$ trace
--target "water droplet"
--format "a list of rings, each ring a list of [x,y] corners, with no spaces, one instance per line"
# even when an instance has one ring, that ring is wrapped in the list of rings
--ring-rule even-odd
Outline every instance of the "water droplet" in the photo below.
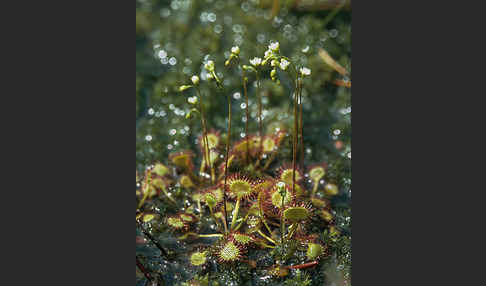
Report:
[[[241,94],[238,92],[236,92],[233,94],[233,98],[238,100],[239,99],[241,98]]]
[[[164,50],[160,50],[158,53],[158,57],[161,59],[163,59],[167,57],[167,52]]]
[[[246,103],[241,103],[240,105],[241,109],[245,109],[246,107]]]
[[[219,34],[220,33],[223,31],[223,27],[221,25],[217,24],[216,26],[215,24],[214,31],[214,32]]]
[[[145,138],[145,140],[150,142],[152,140],[152,136],[150,135],[146,135]]]
[[[334,29],[332,29],[329,33],[330,37],[335,38],[338,34],[338,30]]]
[[[169,64],[172,65],[174,65],[178,62],[177,61],[175,57],[171,57],[169,60]]]
[[[175,130],[177,129],[171,129],[169,132],[169,133],[171,136],[175,135],[177,131]]]
[[[216,20],[216,14],[211,12],[212,13],[209,13],[207,17],[210,22],[215,22]]]

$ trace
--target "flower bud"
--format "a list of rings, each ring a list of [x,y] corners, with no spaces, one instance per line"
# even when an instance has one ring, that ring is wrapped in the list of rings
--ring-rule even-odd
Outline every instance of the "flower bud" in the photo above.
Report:
[[[191,80],[194,85],[198,85],[199,83],[199,77],[195,75],[194,74],[191,78]]]
[[[240,51],[240,48],[237,46],[235,46],[231,48],[231,52],[236,55],[239,55]]]
[[[188,100],[189,103],[192,104],[196,104],[198,102],[198,98],[195,96],[191,97],[189,97]]]
[[[204,65],[205,69],[211,72],[215,71],[214,70],[214,61],[210,60],[208,61],[206,61],[208,62]]]
[[[300,72],[302,75],[303,76],[309,76],[311,74],[311,70],[310,69],[306,67],[302,67],[301,69],[300,67]]]
[[[192,85],[183,85],[179,87],[179,91],[181,92],[186,90],[192,87]]]

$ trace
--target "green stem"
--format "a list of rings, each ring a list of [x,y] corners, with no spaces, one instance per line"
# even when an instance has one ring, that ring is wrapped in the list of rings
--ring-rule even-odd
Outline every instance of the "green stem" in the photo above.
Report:
[[[199,211],[199,217],[201,220],[202,214],[202,210],[200,200],[199,198],[197,201],[197,203]]]
[[[247,212],[247,213],[244,218],[238,225],[234,230],[235,231],[237,231],[247,219],[250,213],[251,212]]]
[[[260,218],[262,219],[262,221],[270,235],[272,233],[264,217]]]
[[[261,231],[261,230],[256,231],[263,237],[269,241],[270,242],[276,245],[278,244],[274,241],[274,240],[267,236],[262,232]]]
[[[276,156],[277,153],[273,151],[270,156],[270,157],[266,162],[262,170],[265,171],[269,166]]]
[[[304,154],[303,135],[303,113],[302,94],[302,80],[299,80],[299,93],[298,91],[299,99],[299,119],[300,147],[301,154],[300,157],[300,165],[303,170],[304,168]]]
[[[200,234],[197,236],[202,237],[221,237],[224,235],[222,234]]]
[[[225,233],[228,233],[228,229],[226,221],[224,218],[221,218],[222,222],[224,226]]]
[[[149,182],[150,178],[150,173],[147,173],[146,175],[146,179],[144,187],[145,187],[145,191],[143,193],[143,197],[141,201],[139,202],[138,209],[142,207],[145,201],[148,197],[150,190]]]
[[[292,224],[289,228],[289,233],[286,237],[287,239],[291,239],[291,238],[297,229],[298,228],[298,224],[296,223]]]
[[[296,85],[296,89],[294,95],[294,125],[293,140],[292,163],[293,167],[292,182],[292,191],[295,191],[295,183],[296,167],[296,163],[297,143],[298,143],[297,138],[297,127],[298,129],[297,122],[298,121],[297,114],[297,92],[298,88]]]
[[[318,188],[319,181],[314,181],[313,190],[312,188],[311,198],[315,198],[314,197]]]
[[[235,227],[236,221],[238,215],[240,204],[241,199],[239,198],[237,198],[237,200],[233,213],[232,221],[231,224],[230,229],[233,229]]]
[[[162,190],[165,195],[172,203],[176,204],[176,201],[170,196],[169,195],[164,185],[162,185]]]
[[[263,131],[262,112],[262,102],[260,88],[260,80],[258,71],[256,71],[257,85],[256,91],[258,100],[258,108],[259,128],[259,135],[260,139],[259,150],[259,155],[261,154],[263,150],[262,146],[263,142]]]
[[[215,217],[212,207],[208,206],[210,210],[210,213],[213,219],[217,225],[219,230],[221,231],[222,229],[220,224],[216,217]]]
[[[225,222],[227,226],[228,223],[226,205],[226,200],[227,182],[228,168],[229,150],[231,138],[231,97],[228,93],[227,97],[228,99],[228,129],[226,147],[225,169],[224,184],[223,196],[224,204],[223,211],[224,209]]]
[[[209,147],[207,136],[207,132],[206,119],[204,114],[204,110],[202,102],[202,97],[200,91],[198,87],[196,87],[196,89],[199,99],[199,105],[201,117],[201,121],[203,132],[203,148],[204,158],[203,160],[206,165],[209,169],[211,169],[211,181],[213,184],[215,179],[213,175],[212,165],[211,167],[209,156],[210,156]]]
[[[246,162],[248,166],[250,161],[249,158],[249,132],[248,128],[249,120],[249,106],[247,90],[246,81],[246,77],[245,70],[242,68],[241,67],[242,73],[242,78],[244,93],[246,105],[246,113],[245,130],[246,150]]]
[[[269,245],[265,244],[263,241],[259,243],[261,244],[260,245],[266,248],[272,248],[272,249],[276,247],[274,246]]]

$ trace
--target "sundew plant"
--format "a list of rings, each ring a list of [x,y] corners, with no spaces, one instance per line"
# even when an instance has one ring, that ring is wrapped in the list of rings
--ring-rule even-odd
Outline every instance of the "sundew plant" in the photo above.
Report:
[[[136,285],[351,285],[351,83],[350,4],[346,1],[240,1],[192,0],[157,1],[137,1],[136,43],[137,47],[136,104]]]

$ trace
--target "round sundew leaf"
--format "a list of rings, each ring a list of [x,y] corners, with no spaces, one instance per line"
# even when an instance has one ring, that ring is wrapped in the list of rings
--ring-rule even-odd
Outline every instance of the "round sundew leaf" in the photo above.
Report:
[[[322,166],[318,166],[313,168],[312,168],[309,173],[309,177],[314,181],[319,181],[325,174],[325,170]]]
[[[304,191],[299,184],[295,184],[295,194],[297,197],[301,197],[304,193]]]
[[[201,200],[203,199],[201,198],[203,198],[201,193],[196,193],[192,195],[192,200],[196,201]]]
[[[180,217],[183,221],[189,222],[193,222],[194,221],[194,217],[190,215],[185,214],[181,214]]]
[[[293,170],[291,169],[286,169],[281,173],[280,178],[283,181],[288,185],[292,185],[293,181]],[[295,175],[295,182],[296,182],[300,181],[302,177],[301,178],[300,172],[296,170]]]
[[[214,189],[210,192],[213,194],[216,201],[216,202],[220,202],[223,201],[223,196],[224,196],[223,192],[221,188],[218,188]]]
[[[157,192],[154,186],[155,185],[149,185],[147,188],[147,185],[144,185],[143,192],[141,193],[145,194],[145,192],[148,192],[148,196],[151,197],[155,196],[156,194],[157,196]]]
[[[327,206],[329,204],[325,201],[317,198],[312,198],[311,201],[313,205],[319,208],[323,208]]]
[[[160,176],[163,176],[169,172],[169,169],[164,165],[160,163],[158,163],[154,166],[153,171],[153,172]]]
[[[195,252],[191,255],[190,260],[191,264],[195,266],[199,266],[205,264],[207,260],[207,257],[205,252]]]
[[[145,222],[149,222],[155,218],[155,215],[153,214],[145,214],[142,219],[144,223]]]
[[[235,261],[239,259],[241,252],[239,248],[231,241],[228,241],[221,249],[218,254],[219,257],[221,261],[228,262]]]
[[[184,223],[183,222],[180,218],[176,217],[169,217],[167,221],[168,225],[175,228],[182,228],[184,227]]]
[[[208,134],[207,135],[208,145],[209,149],[212,149],[217,147],[219,143],[219,138],[216,134],[210,133]],[[205,147],[204,143],[203,146]]]
[[[274,191],[274,192],[271,197],[272,204],[276,207],[279,208],[283,207],[282,206],[282,197],[278,191]],[[289,191],[287,191],[285,195],[284,201],[284,205],[288,205],[291,202],[292,198],[292,197]]]
[[[212,209],[217,203],[216,199],[214,195],[210,193],[206,193],[204,198],[207,205],[211,207]]]
[[[226,208],[227,212],[231,212],[234,208],[234,204],[228,201],[226,203]],[[221,206],[221,210],[223,210],[223,206]]]
[[[171,156],[170,155],[170,160],[171,160],[173,164],[181,168],[190,168],[191,166],[191,159],[189,154],[185,153],[180,153],[182,154],[175,154]]]
[[[273,181],[271,180],[265,180],[259,183],[254,186],[254,190],[257,192],[263,191],[268,189],[273,186]]]
[[[305,220],[309,217],[310,213],[308,209],[304,207],[291,207],[285,210],[284,209],[283,215],[285,219],[294,222]]]
[[[265,138],[262,144],[263,148],[263,151],[268,153],[269,152],[273,151],[276,145],[275,146],[275,141],[271,138]]]
[[[193,187],[194,185],[194,184],[190,178],[190,177],[186,175],[182,175],[180,179],[180,183],[183,187],[188,188]]]
[[[323,248],[320,244],[310,243],[309,242],[308,247],[306,254],[307,258],[311,260],[315,259],[323,253]]]
[[[328,222],[332,221],[333,217],[331,213],[328,211],[324,209],[320,212],[320,215],[324,220]]]
[[[234,233],[233,236],[234,240],[239,243],[244,245],[248,244],[253,241],[253,238],[250,236],[243,234],[238,233]]]
[[[324,185],[325,193],[332,196],[339,194],[339,189],[338,189],[337,185],[331,183]]]
[[[248,145],[246,139],[238,143],[233,147],[236,152],[246,152],[247,145]],[[251,148],[251,146],[247,146],[249,147],[247,148]]]
[[[234,194],[237,198],[241,198],[249,196],[253,192],[252,187],[250,183],[244,180],[236,180],[230,184],[229,187],[230,192]]]
[[[151,183],[153,186],[159,189],[161,189],[165,188],[165,185],[162,179],[158,178],[156,178],[152,180]]]

